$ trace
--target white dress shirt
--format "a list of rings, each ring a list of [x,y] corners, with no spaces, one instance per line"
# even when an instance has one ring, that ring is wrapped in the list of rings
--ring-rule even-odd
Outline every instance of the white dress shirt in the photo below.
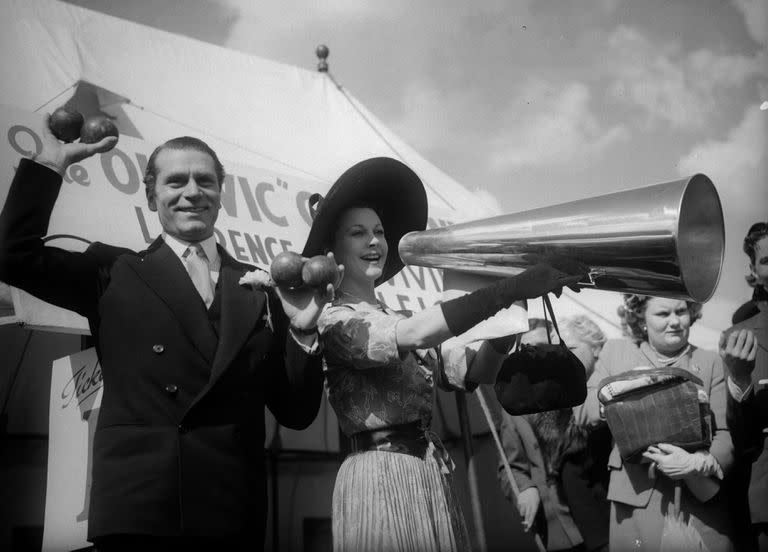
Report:
[[[221,257],[218,251],[216,243],[215,237],[213,235],[199,243],[205,254],[208,260],[209,264],[211,279],[215,288],[218,281],[221,265]],[[317,334],[307,335],[298,334],[291,329],[288,331],[296,343],[308,354],[318,354],[321,350],[319,340]],[[164,240],[178,258],[183,262],[183,256],[186,251],[192,242],[186,242],[164,232],[162,236]]]
[[[199,243],[207,258],[209,266],[211,279],[214,288],[218,281],[221,264],[221,258],[216,245],[215,237],[213,235]],[[184,263],[183,256],[186,251],[192,242],[186,242],[164,232],[162,236],[166,243],[183,264]]]

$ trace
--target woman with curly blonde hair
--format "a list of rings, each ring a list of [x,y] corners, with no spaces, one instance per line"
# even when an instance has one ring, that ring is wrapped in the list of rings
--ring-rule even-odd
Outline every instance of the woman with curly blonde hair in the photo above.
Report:
[[[611,503],[609,538],[610,550],[642,550],[655,551],[660,549],[665,515],[673,500],[675,480],[683,480],[681,506],[686,522],[698,532],[704,545],[712,552],[733,550],[726,494],[710,489],[708,496],[700,492],[693,493],[701,479],[720,482],[733,463],[733,445],[726,424],[726,386],[722,361],[717,353],[700,349],[689,342],[690,327],[701,315],[701,304],[675,299],[626,294],[618,311],[626,338],[606,341],[588,384],[588,396],[578,415],[581,422],[590,425],[603,424],[597,394],[602,379],[636,369],[674,367],[688,371],[702,381],[702,389],[707,394],[712,415],[712,439],[709,448],[690,452],[666,442],[650,446],[643,454],[644,463],[624,462],[615,446],[608,460],[610,476],[608,499]]]

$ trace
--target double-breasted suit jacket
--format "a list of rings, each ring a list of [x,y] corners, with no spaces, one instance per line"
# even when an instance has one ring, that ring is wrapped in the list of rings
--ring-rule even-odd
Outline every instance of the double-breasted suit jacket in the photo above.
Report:
[[[21,161],[0,220],[0,279],[49,302],[80,313],[88,319],[102,368],[104,385],[103,400],[94,440],[89,538],[121,533],[224,536],[247,532],[254,541],[263,532],[266,504],[263,458],[264,408],[266,404],[281,424],[298,430],[309,425],[317,414],[322,393],[321,357],[307,353],[289,334],[287,316],[273,293],[242,286],[237,282],[251,267],[236,261],[219,247],[222,261],[215,301],[208,310],[179,259],[160,237],[145,251],[135,252],[95,242],[82,254],[45,246],[42,241],[62,182],[58,173],[28,160]]]

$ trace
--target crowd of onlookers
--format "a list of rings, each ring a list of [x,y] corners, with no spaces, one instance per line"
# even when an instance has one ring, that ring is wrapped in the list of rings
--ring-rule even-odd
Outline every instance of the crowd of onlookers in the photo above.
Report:
[[[721,334],[718,352],[700,349],[689,342],[689,327],[701,317],[702,305],[681,300],[626,294],[618,310],[625,338],[608,340],[599,326],[583,314],[560,320],[563,339],[584,364],[588,378],[586,403],[577,407],[518,416],[502,415],[501,438],[517,488],[514,492],[505,474],[504,459],[499,468],[499,479],[507,498],[514,498],[525,530],[537,533],[547,550],[661,550],[667,538],[688,538],[691,549],[768,551],[768,348],[768,223],[754,223],[744,241],[744,251],[749,258],[748,282],[754,289],[753,297],[733,314],[733,326]],[[694,376],[709,408],[704,411],[712,428],[708,446],[684,447],[663,443],[650,446],[637,459],[622,458],[598,398],[604,378],[618,379],[631,370],[679,368]],[[529,343],[546,343],[553,330],[547,320],[534,319],[522,340]],[[686,533],[669,535],[669,513],[674,504],[679,510]],[[671,414],[668,408],[650,414],[663,419]]]

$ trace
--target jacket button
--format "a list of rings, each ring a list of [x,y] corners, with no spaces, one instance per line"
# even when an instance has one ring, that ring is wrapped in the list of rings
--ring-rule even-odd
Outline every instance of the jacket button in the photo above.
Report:
[[[187,427],[182,424],[179,424],[178,427],[178,431],[181,435],[182,434],[187,432]]]
[[[152,349],[155,353],[160,354],[164,352],[164,346],[161,344],[157,344],[153,345]]]
[[[174,384],[167,384],[164,389],[166,393],[170,394],[171,395],[175,395],[178,391],[178,386]]]

